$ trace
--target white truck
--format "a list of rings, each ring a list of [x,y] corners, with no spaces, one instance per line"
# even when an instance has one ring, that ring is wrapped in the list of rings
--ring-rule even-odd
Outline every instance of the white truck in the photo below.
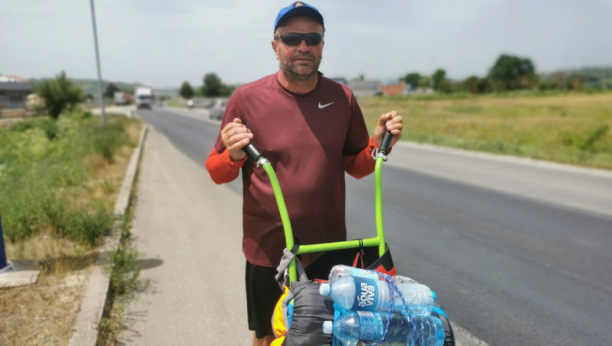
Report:
[[[152,109],[153,104],[155,100],[154,93],[153,95],[153,90],[151,87],[147,87],[141,86],[143,87],[136,87],[135,92],[135,102],[137,109],[145,108]]]

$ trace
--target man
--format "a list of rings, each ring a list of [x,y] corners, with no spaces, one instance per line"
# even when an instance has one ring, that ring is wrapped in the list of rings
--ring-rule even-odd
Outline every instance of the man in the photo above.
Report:
[[[234,180],[242,168],[243,190],[243,251],[247,260],[246,269],[246,282],[249,328],[255,331],[254,345],[269,345],[273,339],[271,318],[274,306],[281,292],[274,278],[285,244],[283,228],[273,192],[266,174],[247,161],[242,148],[252,141],[273,165],[281,185],[295,236],[304,244],[340,241],[346,240],[344,171],[358,179],[373,172],[375,165],[370,153],[380,144],[385,131],[390,130],[394,137],[392,145],[401,138],[402,120],[394,111],[381,116],[373,137],[369,139],[362,113],[350,89],[324,77],[317,71],[322,58],[324,26],[323,18],[316,8],[299,1],[280,11],[275,22],[272,47],[280,64],[279,72],[238,88],[229,100],[216,144],[206,162],[206,166],[213,180],[219,184]],[[312,258],[304,254],[301,262],[306,263]]]

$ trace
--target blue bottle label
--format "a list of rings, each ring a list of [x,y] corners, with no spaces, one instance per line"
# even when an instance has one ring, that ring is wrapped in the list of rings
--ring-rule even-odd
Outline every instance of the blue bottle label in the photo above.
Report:
[[[366,270],[358,268],[352,268],[352,272],[351,273],[353,277],[358,277],[369,278],[379,280],[379,278],[377,274],[369,270]]]
[[[358,277],[353,277],[356,287],[356,295],[355,302],[353,305],[353,309],[357,310],[366,311],[375,311],[376,303],[378,295],[377,286],[377,280],[372,279],[368,278]]]
[[[379,322],[379,316],[368,311],[357,311],[359,318],[360,335],[359,338],[360,341],[375,341],[379,340],[382,336],[383,331],[382,330],[381,319]]]

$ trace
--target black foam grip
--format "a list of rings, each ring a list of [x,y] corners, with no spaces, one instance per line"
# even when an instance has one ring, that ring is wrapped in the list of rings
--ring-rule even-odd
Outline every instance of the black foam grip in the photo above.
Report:
[[[383,137],[381,145],[379,149],[386,154],[388,153],[391,142],[393,138],[393,136],[390,131],[386,131],[385,135]]]
[[[249,143],[248,145],[242,148],[245,153],[246,153],[248,158],[253,162],[257,162],[259,158],[261,158],[263,155],[255,146],[253,143]]]

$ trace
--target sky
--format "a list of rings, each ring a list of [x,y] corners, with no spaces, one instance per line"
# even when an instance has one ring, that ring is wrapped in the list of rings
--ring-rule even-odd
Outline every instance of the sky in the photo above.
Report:
[[[431,75],[437,68],[444,68],[451,79],[463,79],[471,75],[485,76],[500,54],[509,54],[532,59],[538,73],[589,66],[612,66],[612,0],[336,0],[308,2],[318,8],[324,18],[326,31],[321,70],[327,77],[355,78],[363,74],[365,78],[389,82],[412,72]],[[199,86],[205,73],[216,72],[225,83],[236,84],[251,82],[278,70],[278,62],[271,47],[274,22],[280,9],[289,5],[290,1],[264,0],[251,1],[167,0],[97,0],[95,7],[103,80],[137,82],[161,88],[178,88],[184,80]],[[31,78],[51,77],[64,70],[71,78],[97,78],[90,2],[85,0],[3,0],[0,12],[0,73]]]

